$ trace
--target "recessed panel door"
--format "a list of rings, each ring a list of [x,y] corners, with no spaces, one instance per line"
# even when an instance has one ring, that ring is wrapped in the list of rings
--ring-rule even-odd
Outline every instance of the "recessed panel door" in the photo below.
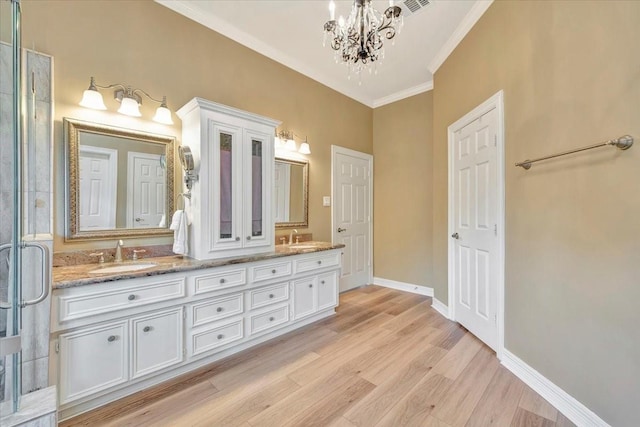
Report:
[[[128,156],[129,166],[129,173],[128,182],[130,190],[127,197],[127,206],[128,210],[127,227],[132,228],[155,228],[166,222],[166,202],[165,198],[166,180],[166,172],[161,155],[135,152],[129,152]]]

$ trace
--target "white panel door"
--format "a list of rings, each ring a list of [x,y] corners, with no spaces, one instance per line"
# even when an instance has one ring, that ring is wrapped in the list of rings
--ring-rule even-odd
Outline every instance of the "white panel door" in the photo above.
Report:
[[[454,251],[455,320],[459,322],[493,349],[497,347],[498,259],[499,242],[497,235],[498,194],[497,167],[497,141],[498,115],[495,108],[456,132],[453,141],[453,205],[455,223],[452,238],[455,242]]]
[[[336,147],[333,159],[333,236],[333,242],[345,244],[343,251],[342,274],[340,281],[340,292],[367,284],[372,280],[371,273],[371,167],[372,159],[370,155]]]
[[[91,146],[80,145],[79,174],[80,187],[79,204],[80,217],[79,221],[80,231],[112,229],[116,227],[117,168],[117,150],[100,148]]]
[[[165,192],[166,184],[166,171],[161,160],[161,155],[135,152],[129,152],[128,157],[129,168],[127,206],[127,227],[132,228],[156,228],[165,220],[166,208]]]

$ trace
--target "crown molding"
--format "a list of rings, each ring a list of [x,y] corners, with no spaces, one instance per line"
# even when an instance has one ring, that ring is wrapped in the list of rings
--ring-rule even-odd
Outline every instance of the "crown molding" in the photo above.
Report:
[[[434,90],[433,81],[430,81],[414,86],[410,88],[402,90],[390,95],[383,97],[374,100],[372,104],[372,108],[376,108],[410,97],[427,91]]]
[[[478,0],[471,9],[465,16],[451,36],[436,55],[429,65],[428,68],[433,75],[440,67],[472,28],[491,5],[494,0]]]
[[[198,1],[192,0],[179,1],[175,0],[155,0],[155,2],[172,10],[235,41],[236,42],[294,70],[340,93],[369,107],[373,108],[374,100],[356,95],[351,86],[351,82],[339,81],[328,77],[316,71],[292,57],[252,36],[223,20],[211,14],[203,12],[197,8]]]

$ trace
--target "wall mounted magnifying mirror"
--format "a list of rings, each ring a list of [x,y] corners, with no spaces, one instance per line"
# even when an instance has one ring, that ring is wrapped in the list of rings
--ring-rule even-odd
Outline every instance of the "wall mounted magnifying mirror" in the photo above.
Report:
[[[175,137],[147,133],[65,118],[64,123],[67,170],[65,202],[66,224],[66,240],[101,239],[169,234],[168,223],[173,212],[174,198],[174,161]]]
[[[274,194],[275,218],[276,228],[308,228],[308,197],[309,175],[309,165],[307,161],[276,158],[274,172]]]
[[[186,197],[191,198],[190,191],[192,188],[193,184],[198,178],[195,172],[195,163],[193,155],[189,147],[187,146],[181,146],[178,148],[179,156],[184,173],[184,182],[186,186],[189,191],[187,194],[182,194]]]

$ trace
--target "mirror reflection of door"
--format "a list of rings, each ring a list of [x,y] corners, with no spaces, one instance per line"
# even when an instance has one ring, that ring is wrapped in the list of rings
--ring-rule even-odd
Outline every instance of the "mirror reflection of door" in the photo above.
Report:
[[[162,160],[162,155],[136,152],[128,152],[128,167],[127,218],[127,228],[154,228],[162,226],[166,223],[165,202],[165,192],[166,172]]]
[[[289,222],[290,187],[290,179],[291,165],[288,163],[277,161],[275,162],[274,179],[274,190],[275,212],[275,223],[284,222]]]
[[[80,231],[113,229],[116,223],[117,175],[117,164],[118,150],[91,146],[80,146],[79,155],[79,182],[81,197],[79,202],[79,221]]]

